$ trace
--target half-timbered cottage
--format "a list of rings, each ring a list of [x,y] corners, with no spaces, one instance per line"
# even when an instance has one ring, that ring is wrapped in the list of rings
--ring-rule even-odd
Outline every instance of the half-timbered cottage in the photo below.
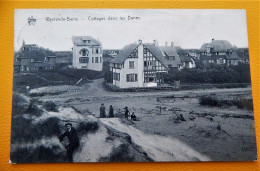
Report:
[[[140,87],[155,87],[164,84],[163,74],[168,72],[168,67],[165,59],[161,50],[156,42],[152,43],[144,43],[140,40],[136,43],[130,44],[124,47],[115,58],[111,61],[110,65],[110,69],[113,74],[113,84],[121,88]]]

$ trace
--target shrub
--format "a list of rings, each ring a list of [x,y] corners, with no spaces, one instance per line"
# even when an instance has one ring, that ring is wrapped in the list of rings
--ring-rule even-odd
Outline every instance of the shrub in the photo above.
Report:
[[[37,116],[39,116],[41,115],[43,111],[38,107],[37,102],[36,100],[32,100],[25,96],[20,94],[15,93],[13,94],[12,109],[12,117],[13,117],[24,114],[29,114]]]
[[[98,130],[99,127],[98,122],[81,122],[78,127],[77,130],[77,131],[79,134],[83,134],[87,132],[96,132],[94,131]]]
[[[30,114],[33,115],[38,116],[42,115],[43,111],[43,110],[38,107],[37,102],[36,100],[30,100],[30,103],[28,108],[25,112],[26,114]]]
[[[54,145],[51,147],[46,147],[43,145],[39,145],[41,146],[33,147],[19,147],[17,150],[10,153],[10,160],[14,163],[32,163],[51,162],[62,162],[66,161],[66,156],[59,147],[60,146]]]
[[[166,82],[171,84],[175,80],[180,80],[182,84],[183,83],[210,83],[214,84],[227,83],[249,83],[251,82],[250,75],[250,69],[248,64],[241,64],[241,63],[237,66],[229,66],[231,67],[222,66],[215,64],[210,65],[202,67],[202,65],[198,66],[200,67],[190,69],[186,68],[179,71],[177,70],[170,70],[168,74],[164,74],[165,83]],[[239,86],[243,86],[245,85],[241,85]]]
[[[45,102],[43,106],[44,106],[44,107],[47,111],[58,112],[58,108],[56,104],[55,103],[51,101],[46,101],[48,102]]]
[[[252,99],[241,98],[235,102],[233,103],[239,108],[244,109],[253,110],[253,103]]]
[[[199,98],[199,101],[200,105],[215,106],[219,106],[219,103],[217,99],[209,96],[203,96]]]
[[[33,128],[37,130],[35,131],[34,132],[38,138],[41,138],[43,136],[51,137],[52,136],[59,136],[61,133],[60,126],[60,122],[61,120],[59,118],[55,117],[49,117],[49,118],[40,123],[39,123],[35,125],[33,125]]]
[[[57,70],[57,73],[65,76],[71,78],[78,78],[78,79],[82,78],[86,78],[91,80],[94,79],[102,78],[103,76],[103,72],[99,71],[97,71],[86,69],[79,69],[65,68],[67,69],[63,69]]]
[[[32,120],[31,119],[27,119],[22,116],[17,116],[19,117],[12,117],[11,125],[11,143],[17,142],[21,143],[20,142],[32,141],[34,138],[31,134],[33,130],[31,124]]]
[[[110,71],[106,72],[104,76],[104,80],[108,83],[113,83],[112,73],[113,72]]]
[[[13,92],[12,105],[12,116],[16,116],[19,115],[24,114],[27,109],[28,111],[29,103],[29,99],[26,99],[26,96],[20,95],[22,94],[14,93]]]
[[[32,122],[32,119],[27,119],[21,116],[13,118],[12,117],[11,137],[11,141],[12,143],[17,142],[21,143],[22,142],[26,142],[30,141],[33,142],[34,140],[43,138],[45,135],[45,137],[58,136],[61,134],[60,125],[59,127],[60,121],[60,119],[56,117],[51,117],[47,119],[42,122],[35,124],[35,126]]]
[[[244,109],[253,110],[253,104],[252,99],[241,98],[237,100],[220,100],[215,97],[207,96],[203,96],[199,98],[199,101],[200,105],[215,106],[219,107],[224,106],[236,106],[241,109]]]

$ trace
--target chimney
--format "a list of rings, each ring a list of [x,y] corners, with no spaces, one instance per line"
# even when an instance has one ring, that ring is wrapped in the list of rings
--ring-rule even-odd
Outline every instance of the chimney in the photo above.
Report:
[[[142,44],[142,40],[140,38],[138,41],[138,44]]]
[[[174,47],[174,42],[171,42],[171,47]]]
[[[158,46],[158,41],[157,40],[153,40],[153,44],[154,46]]]
[[[168,46],[168,42],[165,42],[165,46]]]

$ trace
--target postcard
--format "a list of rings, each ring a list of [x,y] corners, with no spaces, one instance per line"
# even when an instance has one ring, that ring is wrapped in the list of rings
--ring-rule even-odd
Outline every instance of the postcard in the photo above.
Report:
[[[14,163],[109,162],[169,162],[192,161],[257,161],[257,155],[250,70],[249,50],[248,45],[246,10],[210,9],[15,9],[14,21],[13,91],[11,133],[10,163]]]

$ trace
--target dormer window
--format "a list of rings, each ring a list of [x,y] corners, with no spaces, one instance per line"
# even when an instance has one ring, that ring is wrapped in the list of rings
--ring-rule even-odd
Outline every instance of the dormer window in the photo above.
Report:
[[[90,43],[90,40],[83,40],[83,43]]]

